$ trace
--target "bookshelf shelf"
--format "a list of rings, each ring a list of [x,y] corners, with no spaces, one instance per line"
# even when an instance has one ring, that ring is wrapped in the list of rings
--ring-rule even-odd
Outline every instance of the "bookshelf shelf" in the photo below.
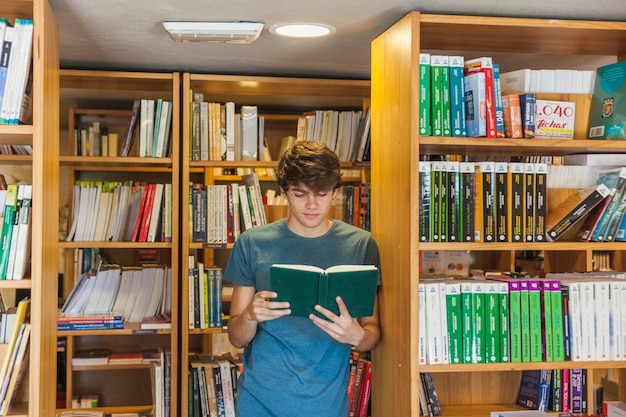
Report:
[[[554,362],[419,366],[417,357],[419,336],[418,317],[419,255],[421,251],[470,250],[473,260],[471,267],[508,271],[513,270],[516,251],[543,251],[546,272],[591,270],[595,252],[610,251],[615,270],[623,270],[626,247],[623,243],[595,243],[567,242],[519,244],[515,243],[419,243],[418,179],[420,154],[487,156],[556,156],[584,153],[626,153],[626,142],[588,140],[581,125],[574,140],[558,140],[419,137],[419,52],[465,56],[465,60],[481,56],[492,56],[495,62],[518,62],[517,66],[503,69],[509,71],[521,68],[542,68],[543,61],[565,63],[576,57],[610,57],[615,60],[626,60],[623,45],[626,40],[626,23],[425,14],[410,12],[372,42],[372,147],[377,150],[372,156],[372,228],[381,250],[382,290],[380,299],[383,339],[374,353],[373,416],[398,415],[418,415],[420,411],[418,388],[421,372],[432,372],[444,416],[483,416],[497,410],[514,410],[521,374],[523,370],[578,368],[586,368],[588,381],[597,381],[605,368],[616,368],[623,382],[626,377],[623,362]],[[619,389],[619,399],[626,400],[626,388],[622,382]],[[592,398],[593,388],[588,384],[587,397]]]

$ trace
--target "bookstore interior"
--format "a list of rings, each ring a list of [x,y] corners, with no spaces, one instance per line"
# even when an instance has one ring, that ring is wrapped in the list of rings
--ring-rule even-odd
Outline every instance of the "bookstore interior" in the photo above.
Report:
[[[0,416],[115,417],[236,417],[238,380],[244,372],[243,351],[230,345],[227,332],[234,285],[222,278],[233,247],[243,233],[289,216],[289,207],[275,181],[279,156],[296,142],[321,141],[339,156],[343,182],[329,216],[372,233],[380,249],[380,266],[343,266],[326,270],[308,265],[274,265],[270,287],[294,306],[292,314],[306,320],[316,303],[338,313],[335,297],[341,294],[353,317],[370,317],[378,307],[383,338],[372,352],[351,351],[347,366],[346,407],[348,417],[419,416],[626,416],[626,23],[408,13],[371,42],[371,80],[253,76],[186,72],[113,71],[62,68],[59,63],[59,31],[48,0],[32,0],[0,5],[0,405]],[[594,56],[611,58],[592,69],[542,67],[541,60],[512,68],[510,56],[537,53],[547,56]]]

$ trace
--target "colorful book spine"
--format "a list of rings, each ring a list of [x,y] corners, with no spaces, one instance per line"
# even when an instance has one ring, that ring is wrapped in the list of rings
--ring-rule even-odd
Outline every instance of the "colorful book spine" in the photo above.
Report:
[[[431,218],[431,226],[430,242],[440,242],[441,214],[442,172],[443,161],[432,161],[431,170]]]
[[[459,222],[460,196],[459,190],[460,178],[460,162],[456,161],[449,161],[446,163],[447,173],[447,187],[446,191],[447,199],[447,209],[444,214],[447,218],[447,242],[457,242],[460,238],[460,226]]]
[[[481,57],[465,61],[465,76],[477,72],[483,73],[485,76],[485,108],[486,130],[486,136],[492,138],[496,138],[496,125],[495,102],[493,71],[493,65],[491,57]]]
[[[480,167],[482,179],[482,204],[483,226],[482,234],[484,242],[495,242],[495,162],[491,161],[480,162]]]
[[[508,242],[510,237],[510,223],[509,221],[510,213],[509,202],[510,204],[509,191],[509,181],[510,177],[509,172],[509,164],[505,162],[495,162],[495,169],[495,237],[497,242]]]
[[[464,69],[464,56],[449,56],[450,80],[450,101],[451,135],[454,137],[463,137],[467,136],[466,124],[465,105]]]
[[[508,193],[509,201],[509,209],[510,213],[509,218],[509,227],[512,242],[524,242],[524,198],[525,194],[524,185],[524,164],[519,162],[511,162],[509,165],[509,189]]]
[[[542,242],[546,240],[546,227],[547,205],[547,177],[548,167],[546,163],[535,163],[535,187],[534,210],[534,237],[535,241]]]
[[[466,242],[470,242],[474,241],[474,235],[475,227],[474,223],[475,209],[474,205],[475,175],[475,164],[472,162],[460,162],[460,179],[459,192],[460,196],[459,207],[459,220],[461,232],[460,233],[460,241]]]
[[[530,360],[533,362],[541,362],[543,358],[542,329],[541,291],[541,283],[537,280],[528,280],[528,291],[529,313],[529,327],[530,349]]]
[[[557,412],[562,412],[562,369],[552,369],[551,382],[550,396],[548,408],[548,411]]]
[[[419,214],[419,236],[420,242],[429,242],[431,238],[431,231],[433,216],[431,209],[431,194],[432,186],[431,161],[419,161],[419,185],[420,189]]]
[[[510,317],[509,290],[509,285],[507,282],[499,281],[497,282],[498,288],[498,294],[499,326],[500,330],[499,337],[500,346],[501,362],[511,362]]]
[[[495,281],[488,281],[484,283],[485,289],[485,313],[486,317],[485,322],[486,330],[485,347],[486,353],[485,358],[485,362],[490,363],[498,363],[502,361],[500,346],[500,330],[499,293],[499,283]]]
[[[472,336],[472,363],[485,363],[485,358],[486,350],[485,346],[486,336],[486,316],[485,293],[485,282],[481,281],[471,283],[471,313],[474,324],[474,332]]]
[[[532,93],[526,93],[522,94],[519,94],[522,122],[523,138],[535,138],[535,116],[536,98],[536,94]]]
[[[419,102],[420,115],[419,118],[419,128],[420,136],[431,136],[431,79],[430,54],[426,53],[420,53],[419,72],[420,91]]]
[[[526,280],[520,280],[520,300],[521,334],[521,344],[522,362],[531,362],[531,350],[530,327],[530,315],[529,292],[529,282]]]
[[[542,280],[540,281],[541,289],[541,326],[542,330],[541,334],[542,338],[542,361],[550,362],[554,360],[554,339],[553,341],[554,332],[552,323],[553,319],[552,306],[551,281]]]
[[[463,363],[472,363],[473,355],[473,342],[475,331],[475,323],[472,314],[472,293],[471,282],[461,282],[461,297],[462,305],[461,309],[462,315],[462,329]]]
[[[485,74],[481,72],[476,72],[469,74],[465,74],[464,79],[465,94],[466,114],[466,128],[468,137],[483,137],[487,135],[487,128],[485,116],[486,115],[485,102]]]
[[[518,94],[507,94],[502,97],[503,117],[505,133],[505,137],[512,138],[523,138],[523,131],[521,111],[519,96]]]
[[[463,344],[462,315],[461,284],[457,282],[449,282],[444,284],[446,285],[446,310],[447,318],[449,363],[454,364],[463,363]]]
[[[432,136],[444,136],[444,63],[444,55],[431,55],[431,59],[430,63],[431,69],[431,132]],[[447,61],[447,57],[445,57],[445,61]]]
[[[533,242],[535,239],[535,175],[535,163],[524,163],[524,185],[525,189],[524,196],[524,242]]]
[[[502,93],[500,75],[500,69],[499,64],[494,63],[492,66],[493,75],[494,91],[495,120],[496,122],[496,137],[502,138],[505,137],[504,119],[503,112]]]

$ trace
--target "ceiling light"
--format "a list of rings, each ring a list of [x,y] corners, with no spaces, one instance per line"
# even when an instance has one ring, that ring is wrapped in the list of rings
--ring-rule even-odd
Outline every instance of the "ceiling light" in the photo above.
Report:
[[[337,31],[334,27],[326,25],[314,23],[297,23],[295,24],[277,24],[270,27],[269,31],[276,35],[291,37],[317,37],[330,35],[335,33]]]
[[[264,26],[264,23],[239,21],[231,22],[210,22],[186,21],[178,22],[167,21],[162,24],[170,36],[173,40],[181,42],[210,42],[233,43],[250,43],[256,40],[259,36]]]

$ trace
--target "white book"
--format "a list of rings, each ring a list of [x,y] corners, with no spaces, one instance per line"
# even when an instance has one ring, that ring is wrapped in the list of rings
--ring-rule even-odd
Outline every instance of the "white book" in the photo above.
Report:
[[[428,344],[426,322],[426,285],[421,281],[418,286],[418,308],[419,306],[418,315],[418,365],[427,365],[427,349]]]
[[[230,362],[226,360],[218,360],[220,371],[222,384],[222,388],[224,403],[224,407],[225,417],[236,417],[235,410],[235,404],[234,393],[231,370],[230,367]]]
[[[207,313],[205,309],[206,294],[205,281],[204,277],[206,272],[205,271],[203,262],[197,262],[197,266],[199,283],[198,288],[199,288],[197,296],[198,296],[199,306],[200,328],[202,329],[206,328],[208,323],[206,323],[205,318]]]
[[[440,314],[440,326],[442,334],[442,364],[450,364],[449,345],[448,327],[447,308],[447,298],[446,300],[447,289],[446,282],[439,282]]]
[[[8,63],[4,94],[2,100],[2,104],[0,110],[0,124],[10,124],[11,105],[17,80],[16,81],[17,75],[19,55],[18,51],[20,47],[20,43],[23,36],[22,32],[19,28],[20,25],[15,24],[10,32],[9,31],[12,40],[11,55]]]
[[[232,197],[232,204],[233,226],[233,240],[237,240],[241,232],[241,223],[239,193],[239,184],[235,183],[230,184],[230,193]]]
[[[621,333],[622,329],[621,322],[622,299],[620,283],[618,280],[611,280],[609,283],[609,313],[610,317],[609,321],[610,347],[610,360],[622,360],[621,355],[622,349],[621,347],[623,342]]]
[[[115,300],[111,309],[115,314],[119,314],[123,316],[124,308],[133,283],[132,278],[132,273],[130,269],[126,268],[120,268],[120,279],[118,291]]]
[[[151,156],[151,138],[153,138],[154,132],[155,102],[154,98],[147,100],[146,127],[146,137],[144,143],[144,152],[146,157]]]
[[[595,360],[596,345],[595,340],[595,312],[594,289],[594,283],[591,281],[582,281],[580,284],[580,296],[581,318],[582,360],[587,361]]]
[[[162,183],[156,183],[153,204],[150,216],[149,229],[148,228],[147,242],[156,242],[156,235],[161,217],[161,211],[163,198],[164,184]]]
[[[620,358],[622,360],[626,360],[626,309],[625,305],[626,301],[626,280],[621,280],[619,281],[621,296],[621,312],[621,317],[620,321],[621,325],[620,331],[618,332],[621,336],[621,340],[620,349],[621,347]]]
[[[94,277],[95,281],[91,292],[88,300],[83,310],[84,314],[94,314],[99,312],[97,308],[100,298],[104,291],[106,284],[106,279],[107,269],[100,269]]]
[[[99,203],[96,218],[96,223],[92,239],[92,241],[103,241],[106,230],[107,225],[110,218],[111,210],[112,197],[113,195],[109,188],[105,184],[101,191]]]
[[[167,182],[164,186],[164,196],[162,220],[162,242],[172,242],[172,184]]]
[[[166,269],[162,266],[155,265],[145,268],[150,270],[150,275],[153,277],[152,286],[149,299],[144,312],[142,319],[145,317],[150,317],[159,313],[164,294],[164,286],[166,275]]]
[[[140,110],[139,136],[139,157],[147,157],[147,148],[146,144],[148,135],[148,99],[141,99]]]
[[[152,293],[153,288],[154,272],[152,269],[144,267],[145,268],[140,269],[139,277],[140,277],[139,281],[140,285],[137,291],[135,301],[130,315],[128,319],[131,322],[140,322],[145,316]]]
[[[31,70],[31,63],[34,25],[32,20],[26,19],[20,19],[23,32],[23,38],[20,43],[20,55],[19,66],[17,70],[17,83],[15,93],[13,97],[10,119],[12,124],[17,125],[22,118],[22,112],[23,100],[28,99],[25,95],[30,78],[32,81]]]
[[[570,343],[571,355],[571,361],[584,361],[582,353],[582,334],[581,313],[580,286],[578,281],[572,280],[561,280],[562,287],[567,287],[569,300],[568,302],[569,314]]]
[[[160,312],[163,313],[167,313],[172,311],[172,283],[173,285],[172,276],[172,267],[165,267],[165,275],[164,290],[162,302]]]
[[[133,309],[135,305],[138,295],[141,290],[142,282],[142,268],[136,267],[127,267],[129,271],[128,275],[131,282],[131,288],[127,296],[126,304],[124,305],[123,314],[126,321],[130,321]]]
[[[105,284],[100,295],[96,309],[96,313],[110,313],[111,311],[120,286],[120,282],[121,270],[119,266],[110,265],[102,268],[104,269]]]
[[[610,347],[611,343],[610,324],[610,282],[604,279],[600,279],[593,282],[595,317],[595,360],[600,361],[607,361],[611,359],[611,351]]]
[[[443,364],[443,330],[440,324],[441,317],[441,304],[439,282],[427,281],[424,284],[425,305],[427,345],[427,354],[426,352],[427,363],[431,365]]]
[[[246,105],[241,106],[242,150],[242,160],[259,160],[258,137],[258,111],[256,106],[251,106]]]
[[[530,92],[530,83],[531,69],[520,69],[518,70],[501,73],[500,76],[501,89],[503,94],[520,93]]]
[[[235,102],[226,102],[225,105],[226,129],[226,161],[232,161],[236,160],[236,152],[235,147],[236,139],[236,121],[235,114]]]
[[[243,222],[244,227],[243,231],[250,229],[253,227],[250,209],[249,202],[247,194],[247,187],[244,185],[238,185],[239,196],[239,200]]]
[[[11,230],[11,237],[9,247],[6,249],[9,251],[7,259],[7,265],[5,271],[5,276],[1,279],[12,279],[13,270],[16,261],[17,249],[17,240],[19,224],[19,218],[21,214],[21,209],[24,193],[24,185],[18,185],[17,190],[14,219],[13,226]]]

